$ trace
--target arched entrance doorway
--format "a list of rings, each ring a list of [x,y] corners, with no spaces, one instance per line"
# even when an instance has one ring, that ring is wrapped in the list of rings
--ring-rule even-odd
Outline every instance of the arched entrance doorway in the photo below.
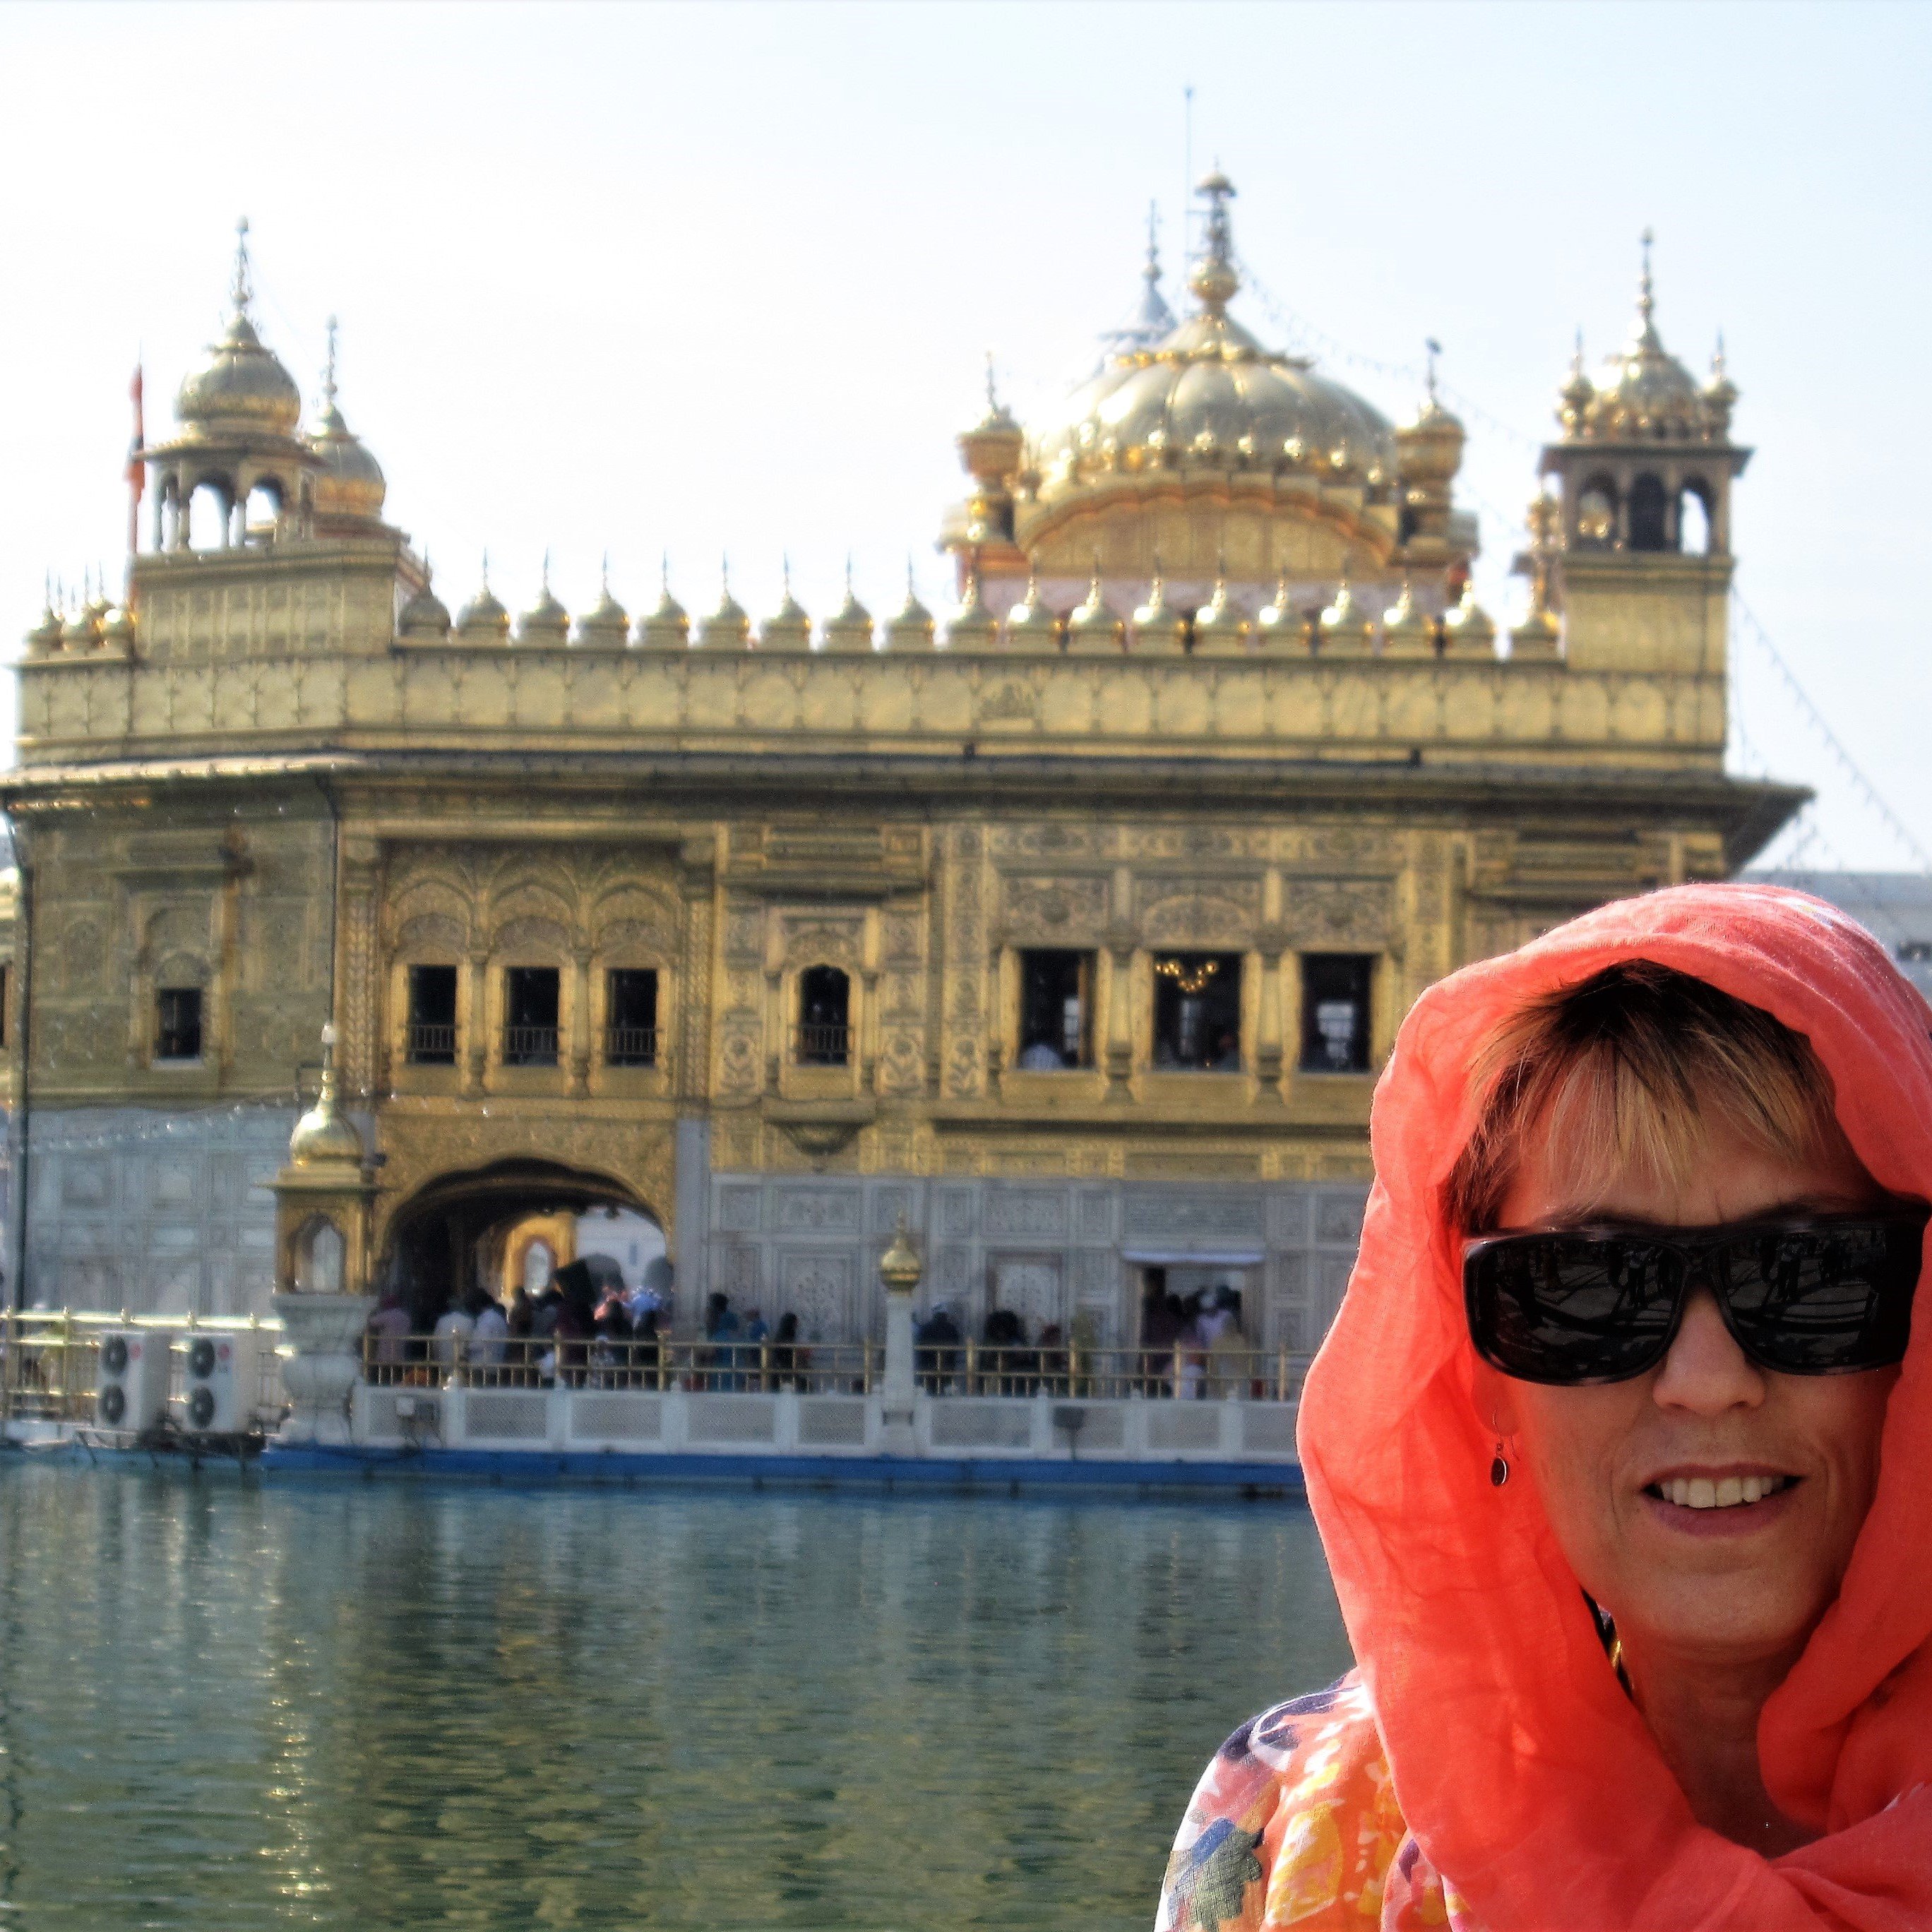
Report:
[[[416,1333],[428,1332],[440,1314],[480,1287],[496,1296],[526,1279],[526,1270],[550,1268],[586,1252],[610,1251],[634,1283],[638,1273],[625,1264],[634,1251],[644,1267],[664,1252],[661,1222],[633,1189],[612,1176],[534,1158],[516,1158],[436,1178],[398,1208],[389,1226],[378,1278],[401,1294]]]

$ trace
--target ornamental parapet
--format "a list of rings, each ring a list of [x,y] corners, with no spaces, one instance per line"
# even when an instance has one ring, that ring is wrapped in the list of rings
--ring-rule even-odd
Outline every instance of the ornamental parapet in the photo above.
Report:
[[[26,765],[338,750],[513,751],[537,754],[657,751],[997,756],[1001,754],[1300,760],[1388,757],[1718,767],[1726,723],[1721,645],[1705,646],[1705,670],[1669,668],[1681,653],[1660,637],[1644,670],[1583,669],[1559,659],[1201,657],[1162,661],[938,652],[919,657],[590,652],[566,646],[482,652],[456,645],[370,654],[345,650],[238,655],[218,662],[55,658],[21,664],[18,750]]]

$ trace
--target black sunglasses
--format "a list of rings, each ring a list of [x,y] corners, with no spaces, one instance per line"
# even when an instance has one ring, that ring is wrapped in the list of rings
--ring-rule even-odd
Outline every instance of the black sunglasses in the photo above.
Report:
[[[1464,1299],[1471,1336],[1480,1356],[1511,1378],[1562,1387],[1616,1382],[1642,1375],[1662,1361],[1677,1331],[1690,1288],[1707,1286],[1740,1349],[1759,1367],[1790,1375],[1830,1375],[1893,1365],[1905,1354],[1928,1209],[1754,1222],[1705,1228],[1594,1228],[1492,1234],[1469,1240],[1463,1254]]]

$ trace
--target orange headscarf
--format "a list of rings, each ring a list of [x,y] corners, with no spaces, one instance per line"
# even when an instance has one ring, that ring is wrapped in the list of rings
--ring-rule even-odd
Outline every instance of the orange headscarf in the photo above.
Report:
[[[1473,1129],[1478,1102],[1467,1072],[1486,1036],[1527,998],[1634,958],[1672,967],[1766,1010],[1808,1039],[1834,1078],[1840,1124],[1870,1174],[1895,1194],[1932,1200],[1932,1013],[1868,934],[1833,907],[1794,892],[1742,884],[1679,887],[1600,909],[1504,957],[1468,968],[1429,991],[1410,1013],[1376,1092],[1371,1127],[1376,1172],[1358,1259],[1338,1318],[1309,1375],[1298,1426],[1308,1491],[1410,1830],[1487,1932],[1924,1932],[1932,1918],[1932,1294],[1924,1294],[1884,1429],[1879,1486],[1838,1598],[1760,1718],[1760,1760],[1768,1792],[1787,1815],[1826,1835],[1770,1862],[1697,1825],[1642,1719],[1608,1670],[1588,1606],[1528,1483],[1492,1489],[1460,1290],[1460,1244],[1441,1214],[1440,1186]]]

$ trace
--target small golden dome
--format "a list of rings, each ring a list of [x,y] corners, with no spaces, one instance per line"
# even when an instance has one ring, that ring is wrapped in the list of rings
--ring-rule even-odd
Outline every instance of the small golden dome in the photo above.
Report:
[[[1159,557],[1156,556],[1148,602],[1132,612],[1132,646],[1136,652],[1150,655],[1185,653],[1191,636],[1189,613],[1167,602]]]
[[[458,614],[455,628],[458,637],[467,644],[501,644],[507,641],[511,626],[508,610],[489,588],[486,556],[482,584],[477,592]]]
[[[1431,618],[1415,604],[1411,584],[1405,578],[1397,604],[1384,613],[1384,653],[1391,656],[1426,656],[1433,650],[1436,628]]]
[[[1534,597],[1522,622],[1510,632],[1510,653],[1513,658],[1553,658],[1561,655],[1562,631],[1560,620],[1540,596]]]
[[[1005,640],[1009,649],[1055,652],[1060,649],[1064,633],[1063,620],[1041,599],[1036,572],[1030,571],[1024,598],[1010,610],[1005,626]]]
[[[661,595],[656,608],[640,618],[637,626],[636,641],[640,648],[683,650],[690,645],[690,626],[688,614],[669,591],[667,557],[661,563]]]
[[[300,391],[279,360],[262,344],[249,314],[250,298],[246,221],[239,225],[231,316],[222,338],[208,348],[206,361],[184,378],[176,394],[176,415],[184,425],[218,431],[263,432],[285,437],[294,434],[302,413]]]
[[[812,622],[808,614],[793,596],[790,583],[788,558],[784,563],[782,601],[778,610],[766,620],[760,630],[759,644],[763,650],[809,651],[812,645]]]
[[[1341,580],[1334,602],[1322,610],[1318,621],[1318,634],[1322,650],[1334,652],[1360,654],[1372,650],[1374,634],[1373,621],[1355,600],[1346,574]]]
[[[315,479],[314,505],[319,515],[380,520],[386,493],[386,480],[376,460],[348,428],[338,406],[335,374],[337,322],[332,316],[328,321],[328,356],[322,386],[324,400],[317,430],[306,439],[324,466]]]
[[[1442,489],[1451,482],[1459,470],[1467,436],[1462,421],[1442,404],[1437,394],[1435,363],[1438,346],[1430,342],[1427,385],[1424,398],[1412,420],[1396,429],[1396,472],[1404,483]]]
[[[101,624],[101,646],[104,649],[130,653],[135,644],[136,635],[136,622],[132,611],[123,605],[116,605],[110,608],[104,614]]]
[[[728,564],[725,565],[722,578],[720,601],[714,610],[703,619],[698,629],[697,643],[703,648],[743,650],[751,647],[752,629],[748,616],[733,596],[728,586]]]
[[[613,596],[609,587],[607,557],[601,582],[599,602],[579,620],[573,643],[579,647],[622,650],[627,645],[629,630],[628,614]]]
[[[400,638],[418,642],[439,642],[448,637],[452,625],[448,610],[427,582],[406,602],[398,618],[398,634]]]
[[[92,650],[99,644],[100,636],[99,617],[91,604],[84,604],[70,616],[61,629],[62,647],[70,652]]]
[[[1299,613],[1293,607],[1287,574],[1284,571],[1279,574],[1273,599],[1258,612],[1255,622],[1255,637],[1262,650],[1276,652],[1301,646],[1305,642],[1305,627]]]
[[[984,652],[994,648],[998,639],[998,622],[982,598],[977,572],[969,568],[960,604],[949,616],[946,638],[949,649]]]
[[[364,1144],[359,1131],[339,1110],[337,1100],[334,1054],[335,1036],[333,1024],[323,1028],[323,1070],[320,1090],[316,1104],[300,1118],[290,1137],[288,1164],[297,1168],[310,1168],[326,1164],[346,1164],[360,1171],[364,1158]]]
[[[1210,602],[1196,610],[1193,620],[1194,650],[1197,655],[1227,654],[1245,650],[1251,634],[1251,626],[1244,611],[1229,599],[1224,571],[1217,576]]]
[[[1099,560],[1096,556],[1087,598],[1070,614],[1065,628],[1065,649],[1070,652],[1117,653],[1124,648],[1126,626],[1104,598]]]
[[[1444,615],[1444,628],[1447,650],[1452,654],[1473,655],[1479,652],[1493,655],[1497,632],[1494,622],[1475,601],[1473,580],[1466,581],[1460,602]]]
[[[63,628],[61,619],[53,608],[52,594],[49,592],[40,621],[26,635],[26,645],[30,655],[44,656],[62,648]]]
[[[933,616],[919,600],[914,587],[911,566],[908,563],[906,600],[901,609],[886,620],[884,628],[884,641],[886,650],[931,650],[934,644],[935,628]]]
[[[554,596],[548,582],[548,554],[545,554],[538,598],[520,617],[517,634],[519,644],[532,646],[561,646],[568,642],[570,622],[568,612]]]
[[[874,649],[874,624],[871,614],[856,598],[853,585],[851,562],[848,556],[846,569],[844,600],[824,628],[824,645],[827,652],[870,653]]]
[[[1726,438],[1735,389],[1727,395],[1716,385],[1702,392],[1682,363],[1665,350],[1654,322],[1654,302],[1650,261],[1652,238],[1647,230],[1642,238],[1642,262],[1636,316],[1624,346],[1606,362],[1594,385],[1582,373],[1580,344],[1570,378],[1562,393],[1559,414],[1568,436],[1577,440],[1708,442]]]

